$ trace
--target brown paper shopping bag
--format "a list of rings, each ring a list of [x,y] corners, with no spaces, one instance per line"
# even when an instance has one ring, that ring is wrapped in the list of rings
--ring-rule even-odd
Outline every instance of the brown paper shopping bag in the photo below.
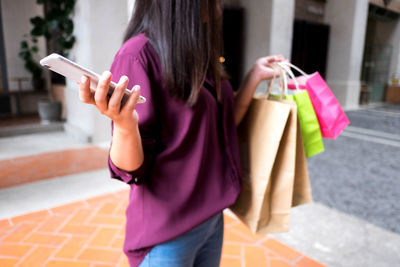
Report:
[[[292,202],[295,165],[296,143],[297,115],[295,102],[278,99],[270,99],[263,97],[253,99],[243,121],[238,130],[243,178],[243,187],[242,192],[235,204],[229,208],[255,233],[272,233],[289,231],[289,219]]]
[[[297,122],[297,131],[296,154],[296,159],[295,172],[294,185],[292,207],[312,202],[311,184],[310,183],[307,165],[306,156],[306,152],[303,144],[304,144],[302,137],[300,118]],[[285,99],[294,101],[295,99],[293,95],[285,95]],[[298,109],[302,108],[302,106],[298,106]],[[291,75],[293,76],[292,72],[289,76]]]
[[[295,172],[294,185],[292,205],[293,207],[296,206],[312,202],[313,200],[311,187],[307,165],[306,157],[305,153],[301,134],[299,121],[298,120],[297,127],[296,153],[296,161]]]

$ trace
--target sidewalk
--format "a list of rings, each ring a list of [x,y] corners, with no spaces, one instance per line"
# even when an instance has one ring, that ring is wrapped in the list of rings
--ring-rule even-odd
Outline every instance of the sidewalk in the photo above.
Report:
[[[308,159],[308,164],[314,199],[314,203],[292,209],[291,218],[291,232],[273,236],[279,240],[329,266],[342,267],[377,267],[400,266],[400,163],[400,104],[389,104],[381,103],[361,107],[357,110],[347,111],[351,123],[337,140],[324,139],[325,151],[317,156]]]
[[[400,218],[399,206],[400,196],[400,164],[400,105],[382,105],[362,108],[348,113],[352,123],[337,140],[325,140],[326,152],[308,160],[314,198],[315,202],[292,209],[290,232],[262,237],[255,237],[227,211],[225,211],[225,238],[222,263],[223,267],[304,266],[362,267],[379,267],[398,266],[400,261],[400,228],[398,222]],[[104,164],[108,143],[98,146],[91,146],[77,142],[62,132],[53,132],[7,138],[0,138],[0,167],[0,173],[13,165],[14,173],[9,172],[6,181],[19,182],[23,173],[25,181],[35,177],[19,171],[28,161],[33,162],[35,168],[47,167],[52,164],[64,164],[68,167],[61,173],[53,172],[51,179],[42,180],[38,177],[28,183],[0,189],[0,266],[64,266],[60,261],[66,261],[68,266],[120,266],[126,263],[122,254],[121,233],[124,224],[122,211],[126,201],[127,187],[124,183],[111,179]],[[72,243],[80,248],[62,258],[59,253]],[[77,155],[88,155],[98,163],[88,168],[86,157],[78,160]],[[22,262],[34,258],[38,265],[23,265]],[[88,258],[91,252],[100,254],[93,260]],[[94,241],[102,238],[106,241],[100,245]],[[102,259],[104,250],[104,255],[111,254],[110,258]],[[17,241],[10,241],[11,236],[18,237]],[[65,227],[78,232],[68,232]],[[75,158],[80,164],[73,164]]]
[[[107,151],[96,146],[89,146],[76,142],[61,132],[54,132],[0,139],[0,173],[7,178],[0,193],[0,266],[25,266],[29,267],[44,266],[91,266],[128,266],[126,259],[122,252],[124,229],[124,212],[127,204],[128,192],[127,186],[121,182],[110,179],[104,165],[98,163],[106,160]],[[229,213],[225,212],[225,229],[223,253],[221,267],[298,266],[310,267],[323,265],[269,236],[255,236],[248,231],[246,227]],[[38,177],[35,171],[30,172],[25,169],[45,170],[42,177]],[[50,169],[55,164],[59,166],[70,166],[61,172],[56,168]],[[95,159],[96,164],[82,164],[82,162],[90,163],[89,159]]]
[[[127,204],[128,189],[110,194],[36,212],[0,221],[0,266],[58,266],[129,266],[122,252],[124,229],[125,208]],[[253,235],[238,221],[229,215],[225,215],[225,232],[222,262],[221,266],[229,267],[242,266],[324,266],[298,252],[267,236],[258,237]]]

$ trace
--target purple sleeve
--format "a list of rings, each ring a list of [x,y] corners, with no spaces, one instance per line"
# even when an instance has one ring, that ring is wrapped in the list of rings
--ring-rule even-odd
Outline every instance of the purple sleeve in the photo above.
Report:
[[[133,171],[126,171],[119,168],[113,163],[109,155],[108,157],[108,165],[110,172],[111,177],[122,181],[129,184],[135,183],[136,184],[140,184],[142,181],[142,176],[144,175],[145,171],[145,164],[143,164],[137,169]]]
[[[153,161],[154,157],[156,140],[154,136],[156,126],[151,88],[149,79],[143,63],[136,58],[128,55],[121,56],[117,55],[112,65],[110,70],[113,76],[112,80],[117,83],[121,76],[125,75],[129,78],[128,89],[132,89],[135,84],[140,85],[141,89],[141,95],[145,97],[147,101],[143,104],[137,104],[136,109],[139,116],[139,129],[141,136],[144,155],[144,160],[141,166],[137,169],[133,171],[127,171],[119,168],[114,164],[109,155],[108,160],[108,164],[111,177],[122,181],[129,184],[141,184]],[[112,121],[112,134],[113,132],[113,123]]]

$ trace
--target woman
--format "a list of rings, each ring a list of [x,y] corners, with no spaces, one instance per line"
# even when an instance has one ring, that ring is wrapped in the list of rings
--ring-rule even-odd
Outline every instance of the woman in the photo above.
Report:
[[[90,91],[88,79],[83,76],[80,86],[80,97],[82,102],[95,105],[98,110],[113,121],[113,132],[109,158],[110,175],[131,185],[129,203],[126,213],[127,218],[124,250],[132,266],[219,266],[223,234],[223,221],[222,210],[234,203],[241,189],[236,127],[243,118],[259,81],[272,78],[274,71],[269,64],[283,60],[282,56],[259,58],[248,73],[243,84],[235,97],[219,60],[221,53],[221,8],[219,0],[136,0],[134,12],[125,34],[124,43],[116,55],[110,71],[104,72],[95,93]],[[108,85],[111,79],[119,84],[109,100],[106,96]],[[135,86],[128,101],[122,106],[121,101],[124,90]],[[148,100],[145,104],[136,104],[140,93]]]

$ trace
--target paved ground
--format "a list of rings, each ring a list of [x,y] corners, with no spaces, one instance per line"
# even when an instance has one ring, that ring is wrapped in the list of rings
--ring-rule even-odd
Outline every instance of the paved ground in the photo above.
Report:
[[[60,150],[86,147],[87,143],[83,143],[75,139],[62,131],[55,132],[39,133],[15,136],[0,138],[0,159],[7,159],[11,158],[31,155]]]
[[[52,207],[70,203],[76,201],[105,194],[116,191],[129,188],[129,186],[114,179],[109,179],[109,173],[107,169],[102,169],[93,171],[86,172],[48,179],[8,188],[0,190],[0,220],[20,215],[45,209],[49,209]]]
[[[326,152],[309,159],[309,167],[315,200],[328,206],[354,216],[383,228],[400,234],[400,110],[400,105],[388,105],[348,112],[351,125],[337,140],[325,140]]]
[[[0,189],[0,266],[53,267],[95,267],[128,266],[126,259],[122,252],[125,212],[128,196],[128,185],[109,178],[109,173],[103,164],[92,165],[89,171],[85,164],[80,164],[86,160],[106,161],[108,143],[100,144],[100,148],[79,143],[62,133],[40,133],[29,135],[0,139],[0,171],[11,183],[14,176],[17,181],[33,179],[30,183]],[[226,210],[225,215],[225,229],[223,253],[221,267],[251,267],[255,266],[320,267],[324,266],[302,253],[269,236],[255,236]],[[63,173],[48,171],[45,173],[63,176],[38,179],[36,171],[21,171],[27,169],[50,170],[64,169]],[[81,154],[91,158],[89,159],[82,158]],[[59,166],[69,166],[64,168]]]
[[[349,118],[351,122],[351,126],[359,127],[397,135],[400,136],[400,104],[382,104],[369,107],[362,107],[361,109],[347,112]]]
[[[399,266],[400,260],[400,231],[398,223],[400,219],[399,203],[400,181],[400,105],[379,105],[347,112],[352,123],[338,139],[325,141],[326,151],[308,160],[315,203],[292,209],[291,232],[271,236],[296,249],[291,252],[285,252],[284,255],[306,255],[328,266],[349,267],[368,266],[375,267]],[[34,183],[0,190],[0,207],[6,207],[0,219],[37,210],[50,210],[54,206],[76,201],[122,189],[119,183],[102,184],[107,180],[107,170],[102,169]],[[38,153],[47,153],[51,151],[72,148],[81,149],[83,144],[74,141],[62,133],[32,135],[10,139],[0,139],[0,159],[4,159]],[[281,262],[271,261],[275,257],[269,258],[268,248],[257,247],[264,242],[245,243],[253,249],[247,250],[241,245],[240,249],[233,242],[230,250],[241,254],[227,255],[223,266],[294,266],[302,264],[302,259],[307,259],[305,266],[311,266],[316,263],[306,257],[282,258]],[[246,259],[241,257],[248,257],[267,261],[270,264],[255,260],[261,264],[245,265]],[[19,259],[0,255],[0,259],[7,259],[14,262]],[[4,219],[0,224],[0,231],[4,225]],[[89,186],[96,183],[97,187]],[[42,146],[46,143],[51,145]]]
[[[97,267],[128,266],[126,258],[122,252],[122,248],[124,237],[125,209],[127,204],[128,190],[124,190],[94,198],[80,201],[67,205],[50,208],[34,213],[0,221],[0,266],[19,266],[34,267],[38,266],[53,267]],[[225,228],[223,253],[221,267],[258,266],[319,267],[323,266],[299,252],[268,236],[255,236],[250,233],[245,226],[233,217],[224,215]]]
[[[358,218],[328,207],[316,201],[315,203],[294,208],[291,213],[291,228],[289,233],[276,234],[271,236],[296,249],[318,261],[333,267],[390,267],[399,266],[400,260],[400,235],[386,230]]]
[[[347,112],[352,123],[337,140],[324,140],[326,152],[308,159],[310,175],[315,203],[292,209],[291,229],[289,233],[274,235],[278,239],[329,266],[342,267],[357,266],[378,267],[376,266],[388,267],[400,265],[400,139],[400,105],[380,105]]]

